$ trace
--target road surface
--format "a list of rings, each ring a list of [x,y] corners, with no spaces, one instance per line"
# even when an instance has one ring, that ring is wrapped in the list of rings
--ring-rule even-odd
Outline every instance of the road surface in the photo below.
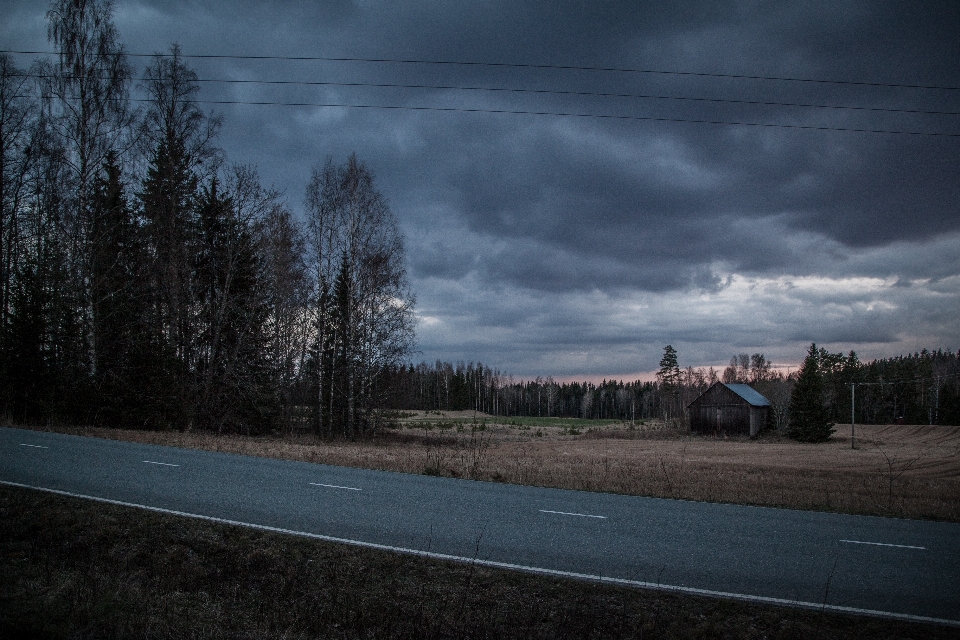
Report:
[[[0,430],[0,482],[313,536],[532,571],[692,593],[943,622],[960,625],[960,524],[870,517],[581,492],[346,468],[4,428]]]

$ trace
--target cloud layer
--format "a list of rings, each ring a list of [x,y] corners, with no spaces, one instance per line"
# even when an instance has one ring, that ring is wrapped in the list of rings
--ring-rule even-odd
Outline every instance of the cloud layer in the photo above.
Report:
[[[733,353],[762,351],[777,362],[797,362],[810,341],[876,358],[929,347],[960,348],[960,137],[849,131],[853,129],[960,135],[960,10],[955,3],[928,3],[920,10],[895,2],[484,3],[400,2],[173,3],[117,0],[115,20],[129,52],[153,53],[177,41],[188,54],[256,54],[503,63],[673,71],[680,74],[501,66],[217,59],[191,59],[202,79],[293,80],[339,83],[315,86],[203,83],[204,99],[394,106],[603,115],[611,118],[450,111],[226,105],[222,143],[232,161],[252,163],[298,207],[312,165],[355,152],[372,167],[406,234],[411,281],[419,299],[421,358],[478,361],[521,375],[625,377],[654,369],[665,343],[679,347],[681,364],[723,364]],[[7,48],[46,49],[44,10],[26,2],[6,2],[0,34]],[[354,86],[342,83],[473,87],[467,90]],[[810,82],[748,78],[744,76],[842,81]],[[696,123],[691,121],[762,124],[780,127]]]

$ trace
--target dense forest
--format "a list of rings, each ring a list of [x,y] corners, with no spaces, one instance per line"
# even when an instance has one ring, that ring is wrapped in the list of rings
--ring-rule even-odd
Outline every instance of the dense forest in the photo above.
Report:
[[[339,164],[318,164],[306,189],[303,220],[295,217],[279,193],[263,186],[254,167],[230,165],[216,144],[221,118],[197,107],[198,79],[174,45],[168,54],[155,56],[138,81],[112,22],[111,2],[59,0],[48,13],[49,37],[59,56],[20,70],[7,55],[0,56],[0,190],[0,416],[15,422],[58,422],[256,433],[312,422],[323,433],[361,434],[376,427],[387,380],[383,374],[408,359],[413,338],[413,299],[406,280],[404,248],[395,219],[365,165],[354,156]]]

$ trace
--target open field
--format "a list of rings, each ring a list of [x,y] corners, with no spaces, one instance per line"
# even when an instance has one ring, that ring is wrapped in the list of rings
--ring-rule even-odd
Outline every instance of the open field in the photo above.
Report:
[[[385,430],[374,439],[363,441],[325,440],[308,433],[256,438],[207,434],[85,428],[57,428],[61,431],[93,436],[330,464],[540,486],[652,496],[960,522],[960,427],[889,425],[857,425],[857,449],[850,448],[849,425],[840,425],[832,440],[823,444],[801,444],[771,433],[756,439],[693,436],[655,422],[636,424],[551,418],[496,418],[472,412],[403,412],[398,428]]]
[[[773,639],[842,638],[932,639],[960,637],[960,629],[623,588],[426,559],[219,524],[0,485],[0,638],[465,638],[766,638]]]

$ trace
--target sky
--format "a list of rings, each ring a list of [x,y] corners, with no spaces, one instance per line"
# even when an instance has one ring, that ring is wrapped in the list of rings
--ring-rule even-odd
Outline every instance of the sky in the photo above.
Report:
[[[282,191],[291,209],[299,213],[312,168],[329,158],[342,163],[353,152],[372,170],[404,233],[411,287],[416,296],[418,351],[412,361],[478,361],[522,378],[629,379],[649,377],[669,343],[677,349],[681,366],[725,366],[733,354],[762,352],[776,364],[797,367],[811,341],[833,352],[855,350],[864,361],[960,344],[960,3],[862,1],[704,2],[335,0],[327,2],[275,2],[116,0],[113,19],[128,53],[153,55],[179,43],[184,55],[310,57],[328,60],[186,58],[200,76],[202,100],[358,105],[394,108],[205,104],[225,118],[219,142],[231,162],[256,165],[264,182]],[[0,49],[50,52],[43,2],[0,0]],[[216,80],[295,81],[327,84],[224,83]],[[150,59],[132,58],[140,77]],[[37,56],[19,55],[16,62],[24,67]]]

